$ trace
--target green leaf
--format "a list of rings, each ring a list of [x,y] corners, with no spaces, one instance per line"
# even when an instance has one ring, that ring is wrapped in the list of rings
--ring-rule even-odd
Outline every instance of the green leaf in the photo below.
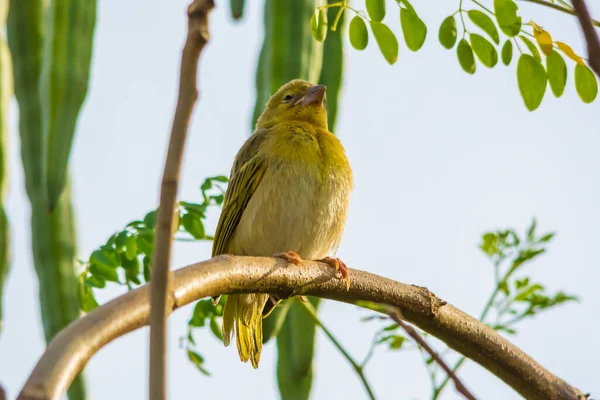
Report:
[[[537,241],[540,243],[542,243],[549,242],[555,235],[554,231],[553,233],[550,233],[543,236]]]
[[[212,188],[213,187],[211,178],[206,178],[204,182],[201,184],[200,188],[202,192],[204,192]]]
[[[406,8],[401,8],[400,13],[400,19],[404,37],[407,47],[412,51],[418,51],[423,46],[427,33],[427,28],[425,24],[418,16],[414,10],[410,10]]]
[[[150,257],[147,255],[143,257],[143,272],[144,278],[146,282],[149,282],[151,278],[151,272],[152,274],[151,267],[151,261]]]
[[[106,285],[106,281],[104,280],[100,277],[92,275],[86,278],[85,277],[84,284],[85,284],[92,287],[100,288],[104,288]]]
[[[537,47],[531,40],[526,37],[522,35],[518,36],[524,43],[528,48],[532,55],[537,61],[541,62],[541,56]]]
[[[525,287],[529,284],[529,279],[530,278],[526,277],[518,281],[517,279],[515,282],[515,288],[518,290]]]
[[[482,36],[475,34],[471,34],[470,37],[471,45],[474,52],[483,65],[489,68],[493,67],[497,64],[498,58],[498,54],[494,46],[486,39]]]
[[[108,266],[101,264],[91,264],[89,268],[90,273],[94,276],[98,277],[98,278],[106,281],[119,282],[117,270]]]
[[[349,34],[350,42],[353,47],[358,50],[363,50],[367,47],[368,41],[368,32],[367,27],[363,19],[359,16],[355,16],[351,21],[349,25]]]
[[[147,213],[143,221],[145,225],[149,228],[154,228],[156,224],[156,219],[157,211],[152,211],[148,213]]]
[[[520,32],[522,23],[521,17],[517,16],[517,12],[518,8],[516,4],[513,0],[494,0],[494,10],[499,27],[507,36],[512,37],[516,36]]]
[[[327,35],[328,25],[327,14],[326,9],[320,8],[316,9],[311,18],[310,22],[311,32],[316,41],[323,42]]]
[[[138,247],[136,238],[133,236],[128,236],[126,240],[125,241],[125,254],[127,259],[132,260],[136,258],[138,253]]]
[[[115,245],[117,249],[119,249],[123,247],[127,238],[129,235],[129,231],[127,230],[122,230],[117,236],[115,241]]]
[[[509,287],[506,281],[503,281],[499,283],[498,288],[507,296],[509,296],[510,292]]]
[[[227,183],[229,181],[227,176],[221,175],[219,176],[211,177],[210,179],[218,182]]]
[[[182,221],[184,229],[189,233],[196,239],[201,239],[205,237],[205,231],[204,226],[201,220],[193,215],[188,213],[182,217]]]
[[[221,327],[218,322],[216,317],[212,317],[210,320],[210,328],[212,332],[218,339],[222,341],[223,339],[222,334]]]
[[[140,263],[137,257],[130,260],[125,258],[123,261],[123,267],[125,270],[125,276],[127,280],[132,282],[138,285],[141,284],[139,277],[141,270]]]
[[[546,59],[547,73],[548,77],[548,81],[552,91],[555,97],[559,97],[563,94],[566,85],[567,77],[567,69],[566,64],[563,58],[557,51],[553,51]]]
[[[371,20],[376,22],[380,22],[384,19],[386,12],[386,7],[385,0],[366,0],[366,8],[369,16]]]
[[[401,349],[403,344],[406,339],[406,337],[399,335],[394,335],[389,343],[389,349],[395,350],[399,350]]]
[[[477,26],[490,36],[491,39],[497,44],[499,44],[499,34],[495,24],[491,18],[486,14],[481,11],[477,10],[468,10],[467,14],[470,20]]]
[[[148,230],[143,230],[145,231],[140,231],[136,237],[137,247],[140,252],[147,255],[151,255],[153,250],[154,243],[154,235],[152,231]]]
[[[512,59],[513,51],[513,47],[512,43],[510,39],[507,39],[502,48],[501,55],[502,61],[504,65],[508,66],[510,63]]]
[[[114,250],[108,247],[104,247],[95,251],[94,251],[90,257],[90,263],[95,263],[100,264],[114,268],[118,267],[119,263],[115,255]]]
[[[182,201],[181,200],[180,205],[186,212],[192,212],[198,214],[199,219],[200,218],[204,218],[207,207],[207,205],[206,204],[202,204],[192,203]]]
[[[439,29],[438,37],[439,41],[444,48],[449,49],[453,48],[456,42],[457,38],[456,20],[453,15],[451,15],[444,19]]]
[[[526,235],[528,242],[533,242],[535,238],[535,232],[537,225],[537,221],[535,217],[531,219],[533,220],[532,221],[531,224],[527,230]]]
[[[547,83],[546,71],[540,61],[531,56],[526,54],[522,54],[519,59],[517,69],[517,77],[519,89],[524,102],[528,110],[532,111],[538,108],[542,101],[546,89]]]
[[[78,287],[78,298],[80,305],[81,309],[86,313],[91,311],[95,308],[98,307],[98,303],[95,298],[91,287],[85,284],[81,278]]]
[[[403,5],[408,9],[412,11],[415,11],[414,8],[411,3],[407,0],[398,0],[396,1]]]
[[[459,62],[461,66],[464,71],[470,74],[474,74],[476,70],[476,66],[474,57],[472,49],[468,42],[463,38],[459,43],[457,47],[457,54]]]
[[[397,61],[398,53],[398,42],[394,34],[387,25],[379,22],[370,22],[371,29],[374,35],[380,50],[382,54],[388,63],[392,65]]]
[[[188,358],[196,367],[201,373],[207,376],[210,376],[210,373],[203,367],[204,361],[204,359],[200,354],[189,349],[187,349],[187,354]]]
[[[591,70],[587,66],[583,66],[579,64],[576,64],[575,69],[575,87],[578,94],[581,99],[584,103],[590,103],[594,101],[597,95],[598,91],[598,84],[595,76]]]
[[[487,232],[482,237],[482,242],[479,247],[489,256],[496,254],[498,251],[498,237],[493,233]]]

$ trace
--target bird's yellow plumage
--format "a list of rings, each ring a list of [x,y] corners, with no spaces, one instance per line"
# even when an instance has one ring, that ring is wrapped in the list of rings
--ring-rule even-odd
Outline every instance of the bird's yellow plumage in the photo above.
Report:
[[[339,260],[331,258],[339,246],[346,218],[348,202],[353,180],[350,166],[341,143],[327,128],[327,114],[325,106],[325,88],[300,80],[293,80],[282,87],[269,100],[264,111],[258,120],[254,134],[245,142],[235,158],[213,246],[213,256],[223,254],[261,256],[271,256],[277,254],[291,262],[300,262],[298,258],[309,259],[321,259],[333,266],[346,268]],[[223,314],[223,341],[228,346],[235,331],[238,350],[242,362],[251,361],[254,368],[258,366],[262,345],[262,317],[272,309],[268,294],[229,295]]]

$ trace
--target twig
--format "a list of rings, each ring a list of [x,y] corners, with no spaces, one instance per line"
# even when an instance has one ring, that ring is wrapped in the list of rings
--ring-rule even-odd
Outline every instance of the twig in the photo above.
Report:
[[[197,83],[197,72],[200,53],[209,39],[208,28],[208,15],[214,7],[214,0],[194,0],[187,9],[188,23],[188,32],[182,54],[180,74],[179,91],[162,181],[153,258],[151,286],[150,343],[150,364],[149,387],[151,400],[164,400],[166,396],[166,319],[170,310],[167,307],[167,293],[171,279],[170,268],[173,216],[175,210],[179,179],[189,121],[198,96]]]
[[[584,0],[571,0],[576,14],[579,20],[587,45],[589,65],[600,78],[600,40],[594,25],[600,26],[593,23],[598,21],[592,20],[588,9]]]
[[[570,9],[548,1],[544,0],[520,0],[523,1],[533,3],[547,7],[575,16],[577,16],[577,15],[576,11]],[[593,25],[600,27],[600,21],[594,20],[592,19],[591,21]],[[572,2],[574,6],[576,2],[581,0],[573,0]]]
[[[298,302],[306,309],[316,325],[318,325],[332,342],[334,345],[342,354],[352,366],[356,373],[357,373],[371,400],[375,400],[374,394],[366,377],[362,366],[358,364],[341,344],[333,335],[323,324],[317,316],[315,308],[308,302]]]
[[[398,325],[404,329],[407,334],[413,338],[440,366],[448,375],[453,381],[458,392],[462,394],[466,399],[473,400],[477,400],[468,390],[456,375],[429,345],[413,327],[405,323],[401,318],[401,313],[399,309],[394,309],[389,314],[391,319],[393,319]]]
[[[284,298],[293,294],[321,297],[353,304],[360,300],[393,306],[401,309],[407,321],[443,341],[446,345],[483,366],[529,400],[559,399],[564,400],[579,400],[584,398],[582,392],[551,373],[493,329],[438,298],[426,288],[401,283],[359,270],[349,270],[352,285],[348,291],[344,281],[336,277],[336,271],[324,263],[305,261],[307,268],[289,268],[284,260],[268,257],[247,257],[222,255],[175,271],[171,290],[167,299],[167,309],[171,311],[202,298],[231,293],[270,293]],[[97,351],[111,341],[148,324],[150,306],[148,285],[144,285],[115,299],[91,312],[68,326],[50,342],[19,395],[18,400],[58,400],[77,374]]]

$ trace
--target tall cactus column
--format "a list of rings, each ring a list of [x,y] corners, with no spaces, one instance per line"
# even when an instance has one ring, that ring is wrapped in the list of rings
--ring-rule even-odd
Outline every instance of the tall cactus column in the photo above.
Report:
[[[75,268],[76,235],[68,179],[68,161],[78,116],[87,91],[96,11],[96,1],[47,0],[10,0],[8,19],[8,39],[13,61],[15,94],[19,105],[19,128],[26,189],[31,206],[32,248],[34,262],[39,282],[39,297],[45,337],[47,342],[72,321],[80,317],[77,293],[77,278]],[[73,383],[68,393],[70,400],[86,399],[83,377],[79,376]]]
[[[5,208],[5,203],[8,174],[7,148],[8,130],[8,105],[9,101],[12,96],[12,81],[11,62],[8,47],[1,35],[0,38],[0,334],[2,330],[4,301],[4,289],[10,265],[10,229],[8,219]],[[8,9],[8,0],[0,0],[0,34],[4,30]]]

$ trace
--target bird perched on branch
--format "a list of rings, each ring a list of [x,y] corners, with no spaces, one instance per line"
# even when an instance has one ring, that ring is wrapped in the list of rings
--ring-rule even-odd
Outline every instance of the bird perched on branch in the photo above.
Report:
[[[348,270],[341,260],[333,258],[340,242],[345,223],[350,192],[353,184],[352,171],[340,141],[328,130],[325,87],[297,79],[287,83],[271,96],[256,125],[256,130],[240,149],[235,159],[213,245],[213,256],[221,254],[280,257],[295,265],[303,265],[302,259],[322,261],[336,268],[349,285]],[[228,296],[224,310],[222,329],[224,345],[228,346],[235,331],[239,358],[246,363],[249,359],[254,368],[258,367],[262,345],[262,319],[270,313],[280,300],[267,294],[236,294]]]

